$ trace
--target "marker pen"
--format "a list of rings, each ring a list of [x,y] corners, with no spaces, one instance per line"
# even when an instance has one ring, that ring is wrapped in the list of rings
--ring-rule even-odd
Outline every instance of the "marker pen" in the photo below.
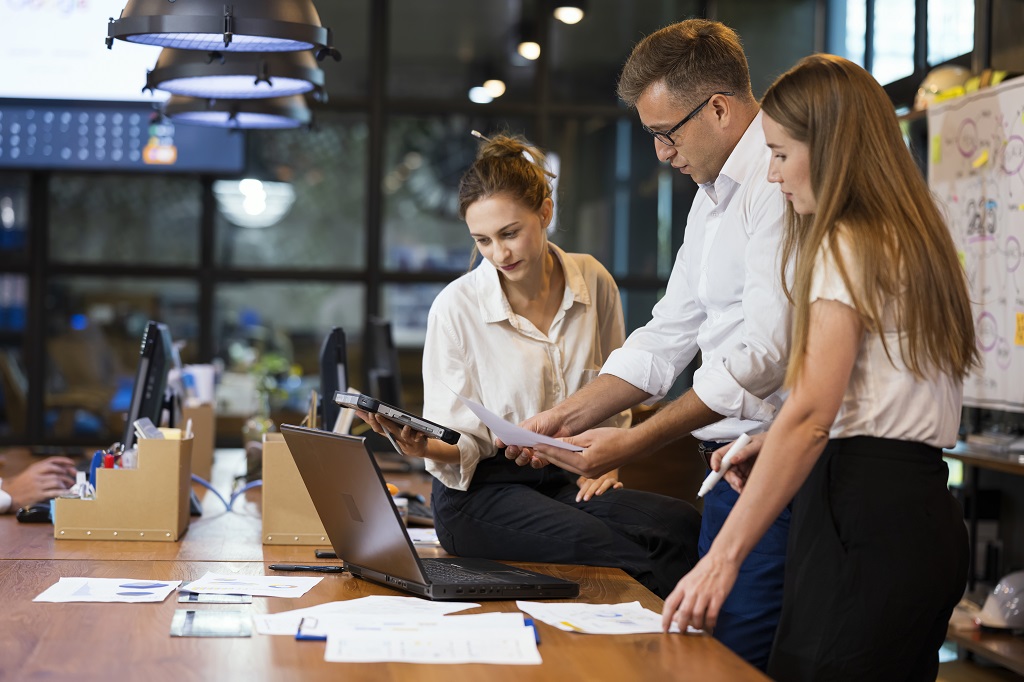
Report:
[[[745,446],[750,443],[750,439],[748,435],[743,432],[737,439],[730,448],[722,460],[718,471],[712,471],[706,478],[701,486],[697,496],[702,497],[716,485],[730,468],[732,459],[735,454]]]

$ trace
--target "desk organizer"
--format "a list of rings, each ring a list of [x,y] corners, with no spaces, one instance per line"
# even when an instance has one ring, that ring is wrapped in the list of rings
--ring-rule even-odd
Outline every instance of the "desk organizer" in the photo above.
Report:
[[[183,426],[191,419],[194,439],[192,448],[191,465],[191,472],[207,481],[211,480],[215,441],[216,425],[216,417],[212,404],[206,403],[193,406],[186,406],[182,408],[182,418],[181,425]]]
[[[139,439],[138,445],[137,469],[97,469],[96,498],[89,500],[56,498],[54,510],[54,538],[60,539],[95,540],[177,541],[186,530],[190,520],[191,458],[193,438],[181,439],[181,430],[161,428],[165,439]]]
[[[327,534],[281,433],[273,432],[264,434],[262,464],[262,531],[263,545],[309,545],[330,546]]]

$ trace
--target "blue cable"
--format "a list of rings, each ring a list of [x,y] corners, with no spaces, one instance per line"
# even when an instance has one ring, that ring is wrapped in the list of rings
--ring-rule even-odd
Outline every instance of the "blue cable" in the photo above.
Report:
[[[210,491],[225,505],[226,510],[230,511],[231,509],[230,503],[206,480],[192,473],[192,481],[197,483],[208,489]]]
[[[227,504],[229,510],[232,510],[232,505],[236,499],[250,489],[257,487],[262,486],[262,479],[256,480],[249,483],[231,495],[230,500]]]

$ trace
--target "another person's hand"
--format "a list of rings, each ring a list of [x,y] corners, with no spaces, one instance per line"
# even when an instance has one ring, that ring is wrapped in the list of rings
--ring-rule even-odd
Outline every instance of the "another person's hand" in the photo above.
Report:
[[[357,409],[356,414],[368,424],[374,432],[386,436],[390,434],[401,449],[403,455],[423,458],[427,456],[428,449],[427,436],[422,432],[413,429],[409,426],[399,424],[387,418],[374,413],[368,413]]]
[[[564,469],[589,478],[595,478],[616,469],[634,458],[637,447],[635,440],[635,429],[627,429],[608,427],[602,427],[587,431],[577,436],[562,438],[567,443],[585,448],[582,452],[574,451],[547,445],[538,445],[533,448],[540,456]]]
[[[618,470],[616,469],[598,478],[593,479],[582,476],[577,479],[577,484],[580,489],[576,497],[576,502],[584,501],[588,501],[595,495],[600,495],[610,489],[623,488],[623,483],[618,478]]]
[[[719,557],[713,548],[679,581],[676,587],[665,600],[662,617],[663,632],[668,632],[674,621],[683,633],[690,626],[710,632],[714,629],[722,606],[734,586],[739,570],[739,565]]]
[[[42,502],[55,497],[66,491],[74,484],[76,471],[75,464],[72,460],[65,457],[51,457],[33,464],[18,475],[3,479],[2,489],[11,496],[10,511]]]
[[[530,431],[543,435],[554,437],[564,437],[573,435],[563,428],[565,421],[556,416],[553,410],[547,410],[520,422],[519,426]],[[549,463],[545,460],[537,456],[535,451],[531,448],[512,445],[507,446],[498,439],[494,443],[500,448],[505,447],[505,457],[516,462],[520,466],[529,465],[534,468],[541,468]]]
[[[737,493],[741,493],[751,472],[761,448],[767,436],[766,432],[750,436],[750,443],[743,447],[733,456],[731,465],[724,477],[726,481]],[[712,455],[710,463],[713,470],[718,471],[722,460],[731,446],[731,444],[715,451]]]

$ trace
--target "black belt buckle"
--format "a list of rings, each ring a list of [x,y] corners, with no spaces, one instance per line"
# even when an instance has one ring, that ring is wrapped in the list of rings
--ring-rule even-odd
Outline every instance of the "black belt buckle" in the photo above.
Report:
[[[710,461],[712,454],[717,448],[717,446],[709,446],[702,442],[698,442],[698,451],[700,455],[709,469],[711,468]]]

